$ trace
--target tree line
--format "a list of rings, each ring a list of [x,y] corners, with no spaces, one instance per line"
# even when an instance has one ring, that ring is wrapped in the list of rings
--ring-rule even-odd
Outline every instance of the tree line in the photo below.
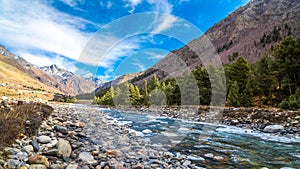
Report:
[[[199,67],[191,72],[185,73],[175,78],[170,78],[161,82],[155,74],[149,81],[145,80],[143,86],[136,86],[129,82],[121,83],[123,84],[98,92],[93,101],[101,105],[126,105],[130,104],[134,106],[165,105],[180,105],[184,104],[195,105],[217,105],[222,102],[222,98],[226,98],[226,106],[241,107],[261,106],[263,105],[275,107],[279,106],[280,108],[296,110],[300,109],[300,39],[294,39],[293,36],[288,36],[271,49],[271,56],[265,55],[255,63],[249,65],[244,57],[234,53],[234,57],[235,61],[231,64],[224,64],[223,67],[217,67],[212,63],[205,68]],[[225,78],[222,73],[225,72]],[[214,97],[212,101],[212,93]],[[221,84],[225,84],[226,79],[226,86]]]

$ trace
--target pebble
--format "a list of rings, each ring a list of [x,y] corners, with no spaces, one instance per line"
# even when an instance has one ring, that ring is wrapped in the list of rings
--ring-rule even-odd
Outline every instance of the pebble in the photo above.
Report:
[[[18,168],[16,167],[19,165],[20,161],[15,159],[11,159],[7,160],[7,167],[10,169]]]
[[[37,140],[33,140],[30,142],[33,147],[34,151],[37,152],[38,152],[40,148],[38,143]]]
[[[39,155],[34,156],[30,157],[28,161],[30,165],[31,164],[42,164],[46,166],[47,167],[49,167],[49,163],[47,158],[45,156]]]
[[[96,162],[92,154],[88,152],[81,152],[78,157],[78,159],[84,162],[85,163],[92,164],[97,162],[97,160]]]
[[[43,136],[39,136],[37,140],[39,143],[46,144],[50,142],[51,142],[51,138],[49,136],[41,135]]]
[[[30,165],[29,169],[46,169],[48,168],[44,165],[40,164],[32,164],[34,165]]]

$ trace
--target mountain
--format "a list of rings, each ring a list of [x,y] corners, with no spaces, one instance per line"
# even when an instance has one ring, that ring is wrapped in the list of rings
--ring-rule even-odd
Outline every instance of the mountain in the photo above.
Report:
[[[5,95],[10,97],[9,98],[29,100],[34,100],[38,101],[43,100],[49,100],[53,99],[53,93],[59,93],[61,92],[57,89],[53,87],[44,84],[36,79],[32,78],[29,74],[19,69],[23,69],[23,67],[17,62],[13,59],[3,55],[5,54],[2,49],[0,56],[0,96],[1,96]]]
[[[101,86],[96,89],[95,91],[96,93],[103,89],[106,89],[112,86],[115,86],[127,81],[129,81],[140,76],[142,73],[143,75],[143,72],[139,72],[137,73],[125,74],[121,76],[120,76],[113,80],[105,83]]]
[[[236,56],[244,56],[249,63],[252,63],[258,60],[265,53],[270,53],[270,49],[285,36],[291,34],[296,38],[300,37],[300,0],[251,0],[249,3],[241,7],[229,15],[224,19],[209,29],[205,34],[179,49],[171,52],[159,62],[138,77],[132,80],[136,84],[141,85],[145,79],[146,80],[152,77],[154,73],[161,79],[165,79],[170,71],[169,75],[174,76],[181,74],[184,70],[177,65],[182,61],[187,65],[189,69],[194,69],[199,66],[203,66],[203,62],[208,63],[213,57],[218,55],[223,63],[232,63],[236,58]],[[210,42],[214,48],[209,45]],[[199,53],[197,58],[197,56],[195,52]]]
[[[89,93],[95,90],[100,85],[102,81],[96,78],[91,77],[87,78],[80,76],[68,71],[67,70],[56,65],[47,66],[39,68],[39,67],[28,62],[24,59],[9,52],[4,46],[0,46],[0,54],[2,54],[2,61],[16,68],[20,71],[26,74],[30,77],[50,87],[57,89],[57,92],[63,93],[67,95],[72,95],[72,96],[85,93]]]

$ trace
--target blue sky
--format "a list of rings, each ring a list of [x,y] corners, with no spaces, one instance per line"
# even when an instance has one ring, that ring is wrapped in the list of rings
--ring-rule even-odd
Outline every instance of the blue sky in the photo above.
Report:
[[[239,7],[246,4],[249,0],[130,0],[50,0],[46,1],[42,0],[0,0],[1,11],[0,12],[0,44],[5,46],[12,52],[24,58],[28,61],[39,66],[44,66],[52,64],[56,64],[76,73],[81,74],[91,73],[105,80],[110,80],[125,73],[137,72],[145,70],[156,63],[161,59],[170,51],[180,48],[189,41],[198,37],[209,28]],[[200,30],[189,33],[191,25]],[[180,36],[184,37],[184,41],[179,37]]]

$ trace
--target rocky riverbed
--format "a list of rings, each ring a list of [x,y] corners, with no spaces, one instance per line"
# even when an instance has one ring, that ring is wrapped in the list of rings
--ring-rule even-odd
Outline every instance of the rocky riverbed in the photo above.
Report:
[[[155,132],[155,128],[151,128],[147,122],[148,128],[138,131],[132,129],[133,123],[125,120],[121,121],[117,121],[106,111],[102,111],[97,107],[81,105],[63,104],[52,104],[55,110],[50,117],[43,122],[36,136],[30,138],[26,137],[19,139],[10,147],[6,147],[0,154],[4,158],[0,160],[0,164],[3,168],[42,169],[50,168],[57,169],[63,168],[72,169],[87,169],[91,168],[102,169],[117,168],[121,169],[128,168],[138,169],[149,168],[221,168],[228,167],[226,168],[255,167],[265,167],[246,158],[237,157],[233,151],[239,147],[223,143],[226,141],[219,141],[225,149],[221,153],[217,151],[210,151],[211,147],[204,148],[218,142],[210,142],[206,140],[196,145],[189,143],[190,139],[180,138],[181,142],[177,142],[173,143],[179,133],[192,132],[191,138],[195,139],[195,135],[198,131],[197,126],[187,127],[174,128],[177,124],[172,120],[172,126],[165,126],[160,135],[155,135],[151,141],[147,136],[151,136]],[[300,152],[294,152],[288,160],[293,160],[279,165],[280,166],[295,166],[299,162]],[[278,143],[278,148],[285,147],[284,151],[291,151],[290,148],[299,147],[299,143],[288,145]],[[279,125],[277,130],[275,126],[270,126],[270,130],[265,132],[279,132],[286,130],[286,126]],[[289,133],[292,140],[300,141],[297,132]],[[240,122],[234,125],[241,124],[242,119],[234,118]],[[294,122],[292,127],[299,129]],[[167,140],[163,139],[167,137],[174,139]],[[235,136],[233,135],[232,141],[236,140]],[[162,125],[169,122],[162,121]],[[160,143],[164,141],[169,141],[169,143]],[[173,134],[170,130],[176,130]],[[298,158],[298,162],[292,162]],[[144,116],[137,116],[138,119]],[[228,119],[229,122],[235,119]],[[292,116],[293,120],[297,117]],[[285,158],[280,160],[287,161]],[[238,167],[230,166],[233,164]],[[216,138],[220,139],[217,134]],[[146,110],[141,110],[145,113]],[[206,115],[205,118],[210,117]]]

